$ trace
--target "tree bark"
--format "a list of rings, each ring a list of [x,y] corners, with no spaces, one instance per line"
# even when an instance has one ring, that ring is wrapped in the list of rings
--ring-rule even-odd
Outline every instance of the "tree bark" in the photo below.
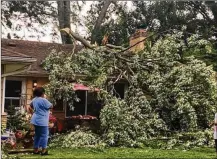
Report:
[[[58,6],[58,17],[59,25],[60,29],[67,28],[71,28],[70,25],[70,1],[59,1],[57,2]],[[71,37],[67,34],[63,32],[61,32],[61,37],[63,45],[64,44],[71,44],[73,43]]]
[[[113,0],[106,0],[105,2],[104,0],[104,4],[99,15],[99,16],[96,21],[92,32],[91,39],[91,44],[94,44],[96,41],[97,37],[97,33],[100,29],[101,25],[103,22],[103,20],[105,16],[109,6],[111,6],[109,5],[115,1]]]

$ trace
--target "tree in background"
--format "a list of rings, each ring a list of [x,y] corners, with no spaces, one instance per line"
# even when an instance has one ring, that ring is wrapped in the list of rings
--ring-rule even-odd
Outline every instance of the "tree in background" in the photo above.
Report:
[[[51,19],[56,17],[56,12],[57,14],[55,7],[52,5],[55,4],[50,2],[34,1],[2,1],[1,3],[2,7],[1,14],[2,23],[1,21],[2,27],[3,29],[10,30],[8,36],[8,38],[12,38],[21,39],[25,37],[20,37],[20,36],[18,32],[22,30],[23,27],[27,28],[27,30],[31,30],[30,31],[35,33],[37,35],[28,35],[31,37],[36,36],[40,37],[45,36],[45,33],[44,28],[37,28],[38,24],[41,24],[41,26],[46,25],[50,23]],[[12,35],[11,32],[15,32]]]
[[[105,35],[108,36],[108,43],[118,45],[129,46],[129,36],[133,34],[137,28],[144,28],[148,27],[149,32],[160,32],[173,29],[181,30],[184,26],[186,29],[183,38],[187,44],[187,38],[193,34],[197,33],[201,39],[205,39],[210,40],[214,48],[217,48],[216,38],[217,38],[216,34],[217,32],[216,17],[217,4],[215,1],[211,2],[196,2],[198,1],[190,2],[175,2],[169,1],[171,2],[163,1],[165,2],[137,1],[133,1],[132,4],[131,9],[128,7],[127,2],[118,2],[114,5],[112,5],[107,9],[107,13],[103,22],[96,36],[96,42],[101,45]],[[91,8],[88,13],[86,20],[86,25],[89,29],[90,37],[92,32],[91,32],[96,21],[96,17],[91,15],[99,15],[103,4],[104,3],[100,2],[96,4],[92,4]],[[216,71],[217,69],[217,53],[213,50],[211,53],[207,54],[202,53],[197,55],[198,59],[203,60],[209,64],[213,64]],[[155,39],[162,37],[160,33]]]
[[[66,27],[70,28],[72,23],[75,25],[80,22],[78,17],[78,11],[80,11],[82,6],[83,2],[80,4],[79,2],[61,1],[56,2],[54,1],[51,2],[49,1],[44,2],[40,1],[2,1],[2,12],[1,10],[2,16],[2,26],[7,30],[12,30],[13,34],[9,33],[7,37],[10,39],[12,37],[18,39],[22,39],[26,37],[21,37],[18,33],[23,27],[27,28],[30,32],[34,32],[34,34],[31,33],[28,37],[33,37],[37,36],[38,38],[46,36],[49,29],[50,34],[48,35],[53,37],[53,40],[58,39],[59,30]],[[73,43],[70,37],[66,34],[61,33],[62,43]],[[73,8],[73,10],[70,9]]]
[[[127,5],[128,2],[120,1],[118,2],[110,0],[112,1],[105,1],[93,2],[88,12],[88,16],[83,19],[75,18],[82,12],[82,8],[86,4],[83,2],[66,2],[68,1],[56,2],[24,1],[12,1],[10,2],[2,1],[2,16],[3,22],[10,27],[12,23],[11,23],[10,19],[15,12],[26,13],[18,16],[23,16],[31,18],[31,20],[36,21],[42,24],[52,23],[45,18],[52,17],[56,20],[58,19],[60,28],[65,25],[69,28],[69,23],[75,24],[84,22],[88,29],[90,40],[93,44],[97,36],[97,43],[100,44],[103,38],[106,33],[112,34],[109,39],[111,44],[116,43],[121,39],[117,37],[122,37],[127,44],[128,40],[128,36],[132,34],[138,26],[145,25],[149,27],[150,31],[163,31],[167,29],[180,29],[186,25],[187,27],[187,31],[191,33],[199,33],[206,39],[213,37],[216,37],[216,9],[217,5],[216,1],[204,2],[199,1],[189,2],[168,2],[132,1],[132,6]],[[116,33],[121,30],[121,33]],[[103,32],[100,34],[97,32]],[[70,18],[73,19],[71,22]]]

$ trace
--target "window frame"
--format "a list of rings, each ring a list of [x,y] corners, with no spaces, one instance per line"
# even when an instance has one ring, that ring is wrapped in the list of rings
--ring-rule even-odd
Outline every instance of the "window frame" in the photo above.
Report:
[[[5,110],[5,101],[6,99],[19,100],[19,105],[18,109],[19,107],[21,111],[22,108],[21,101],[23,95],[26,94],[26,78],[18,77],[4,77],[3,86],[3,95],[2,108],[1,106],[2,110],[1,113],[4,114],[8,112],[6,111]],[[7,80],[14,81],[19,81],[23,82],[21,84],[21,96],[19,97],[7,97],[5,96],[6,86],[6,82]],[[23,104],[26,105],[26,103]]]

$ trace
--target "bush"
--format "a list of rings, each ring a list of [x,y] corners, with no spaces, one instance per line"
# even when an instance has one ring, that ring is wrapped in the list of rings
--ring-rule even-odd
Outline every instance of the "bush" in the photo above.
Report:
[[[7,128],[13,131],[20,130],[26,130],[30,127],[29,126],[27,122],[27,119],[25,118],[26,116],[25,114],[21,114],[18,110],[17,112],[14,106],[9,106],[8,113],[7,124]]]

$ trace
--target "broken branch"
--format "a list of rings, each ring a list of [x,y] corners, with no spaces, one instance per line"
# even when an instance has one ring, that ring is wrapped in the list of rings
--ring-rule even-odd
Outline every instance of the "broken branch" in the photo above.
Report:
[[[107,47],[114,49],[118,49],[122,50],[127,49],[121,46],[118,46],[110,44],[106,44],[106,48]]]
[[[65,32],[75,39],[79,41],[86,47],[90,49],[93,49],[94,47],[94,46],[90,44],[90,43],[80,36],[71,31],[69,28],[64,28],[59,31],[64,31]]]

